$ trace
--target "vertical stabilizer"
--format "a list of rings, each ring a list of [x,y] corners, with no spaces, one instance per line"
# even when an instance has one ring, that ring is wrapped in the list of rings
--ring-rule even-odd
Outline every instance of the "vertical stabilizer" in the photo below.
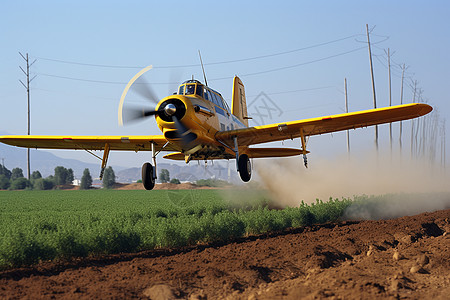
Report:
[[[234,78],[233,85],[232,98],[231,113],[235,116],[247,127],[248,127],[248,120],[246,100],[244,86],[242,82],[239,77],[235,76]]]

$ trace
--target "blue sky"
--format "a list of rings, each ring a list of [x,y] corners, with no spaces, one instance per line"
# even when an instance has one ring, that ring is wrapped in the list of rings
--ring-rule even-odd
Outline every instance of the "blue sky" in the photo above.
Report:
[[[281,111],[265,120],[267,124],[344,112],[344,78],[348,79],[349,107],[351,111],[371,108],[373,104],[365,27],[366,23],[373,29],[372,34],[376,88],[379,107],[388,105],[388,75],[385,49],[390,48],[392,55],[392,104],[399,104],[401,72],[397,64],[405,63],[408,67],[405,83],[404,102],[412,102],[411,80],[417,80],[424,99],[438,111],[440,121],[446,120],[447,137],[450,127],[450,106],[448,86],[450,71],[447,52],[450,47],[449,28],[450,2],[444,1],[223,1],[3,1],[0,13],[0,132],[12,134],[26,134],[26,92],[18,80],[25,78],[18,66],[26,66],[18,52],[29,53],[31,61],[37,60],[31,68],[31,75],[36,76],[31,85],[31,133],[57,135],[122,135],[161,134],[152,119],[125,127],[118,127],[117,110],[120,96],[126,83],[142,67],[152,64],[157,68],[148,72],[147,78],[161,99],[176,88],[176,83],[193,77],[203,80],[200,66],[180,67],[199,63],[197,50],[201,50],[209,85],[222,93],[226,100],[230,101],[233,75],[240,76],[246,87],[248,104],[264,91]],[[308,145],[314,156],[331,156],[346,152],[345,133],[310,138]],[[373,128],[352,132],[352,147],[360,152],[373,147]],[[109,160],[112,165],[140,166],[149,154],[113,153]],[[54,151],[57,155],[96,163],[90,155],[77,151]],[[380,129],[381,147],[388,146],[388,127],[383,125]],[[131,93],[127,98],[128,102],[146,103]],[[299,140],[283,144],[298,147]],[[394,125],[395,139],[398,139],[398,125]],[[81,65],[77,63],[109,66],[105,67]]]

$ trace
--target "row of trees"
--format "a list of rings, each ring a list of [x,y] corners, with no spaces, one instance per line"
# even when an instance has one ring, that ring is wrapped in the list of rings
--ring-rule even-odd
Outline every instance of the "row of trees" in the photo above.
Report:
[[[0,190],[4,190],[8,189],[13,190],[29,189],[42,190],[48,190],[58,188],[65,185],[71,185],[74,180],[74,174],[71,168],[68,169],[61,166],[57,166],[54,171],[54,175],[43,178],[39,171],[32,172],[30,180],[26,179],[23,174],[23,170],[20,168],[15,168],[10,171],[4,166],[0,164]],[[112,188],[115,184],[115,174],[111,166],[104,171],[103,182],[103,186],[106,188]],[[92,186],[93,180],[88,168],[86,168],[81,179],[80,189],[90,189]]]

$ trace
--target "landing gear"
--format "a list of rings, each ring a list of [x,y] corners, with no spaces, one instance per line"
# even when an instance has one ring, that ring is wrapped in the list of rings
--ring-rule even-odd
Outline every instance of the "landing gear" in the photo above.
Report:
[[[163,149],[164,149],[168,142],[165,144],[159,152],[156,152],[155,145],[152,141],[151,144],[152,158],[154,166],[148,162],[143,164],[142,169],[142,181],[145,189],[147,190],[151,190],[154,188],[157,177],[156,173],[156,155]]]
[[[304,132],[302,127],[300,130],[301,139],[302,151],[304,163],[305,168],[308,168],[308,163],[306,154],[308,153],[306,149],[306,142]]]
[[[249,155],[243,154],[239,156],[238,163],[238,170],[241,178],[244,182],[248,182],[250,180],[251,176],[251,163],[248,156]]]
[[[154,188],[155,184],[155,180],[154,176],[153,167],[150,163],[146,162],[148,163],[144,163],[142,167],[142,181],[144,186],[146,190],[151,190]]]
[[[250,180],[251,176],[251,164],[248,155],[246,154],[239,155],[239,151],[237,137],[235,136],[233,137],[234,145],[234,150],[236,157],[236,166],[241,178],[244,182],[248,182]]]

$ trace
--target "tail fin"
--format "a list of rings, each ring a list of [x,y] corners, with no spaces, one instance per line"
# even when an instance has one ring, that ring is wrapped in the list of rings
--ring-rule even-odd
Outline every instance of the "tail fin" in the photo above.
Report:
[[[244,86],[242,82],[239,77],[235,76],[234,79],[233,85],[232,98],[231,113],[235,116],[247,127],[248,127],[248,122],[247,107],[245,93]]]

